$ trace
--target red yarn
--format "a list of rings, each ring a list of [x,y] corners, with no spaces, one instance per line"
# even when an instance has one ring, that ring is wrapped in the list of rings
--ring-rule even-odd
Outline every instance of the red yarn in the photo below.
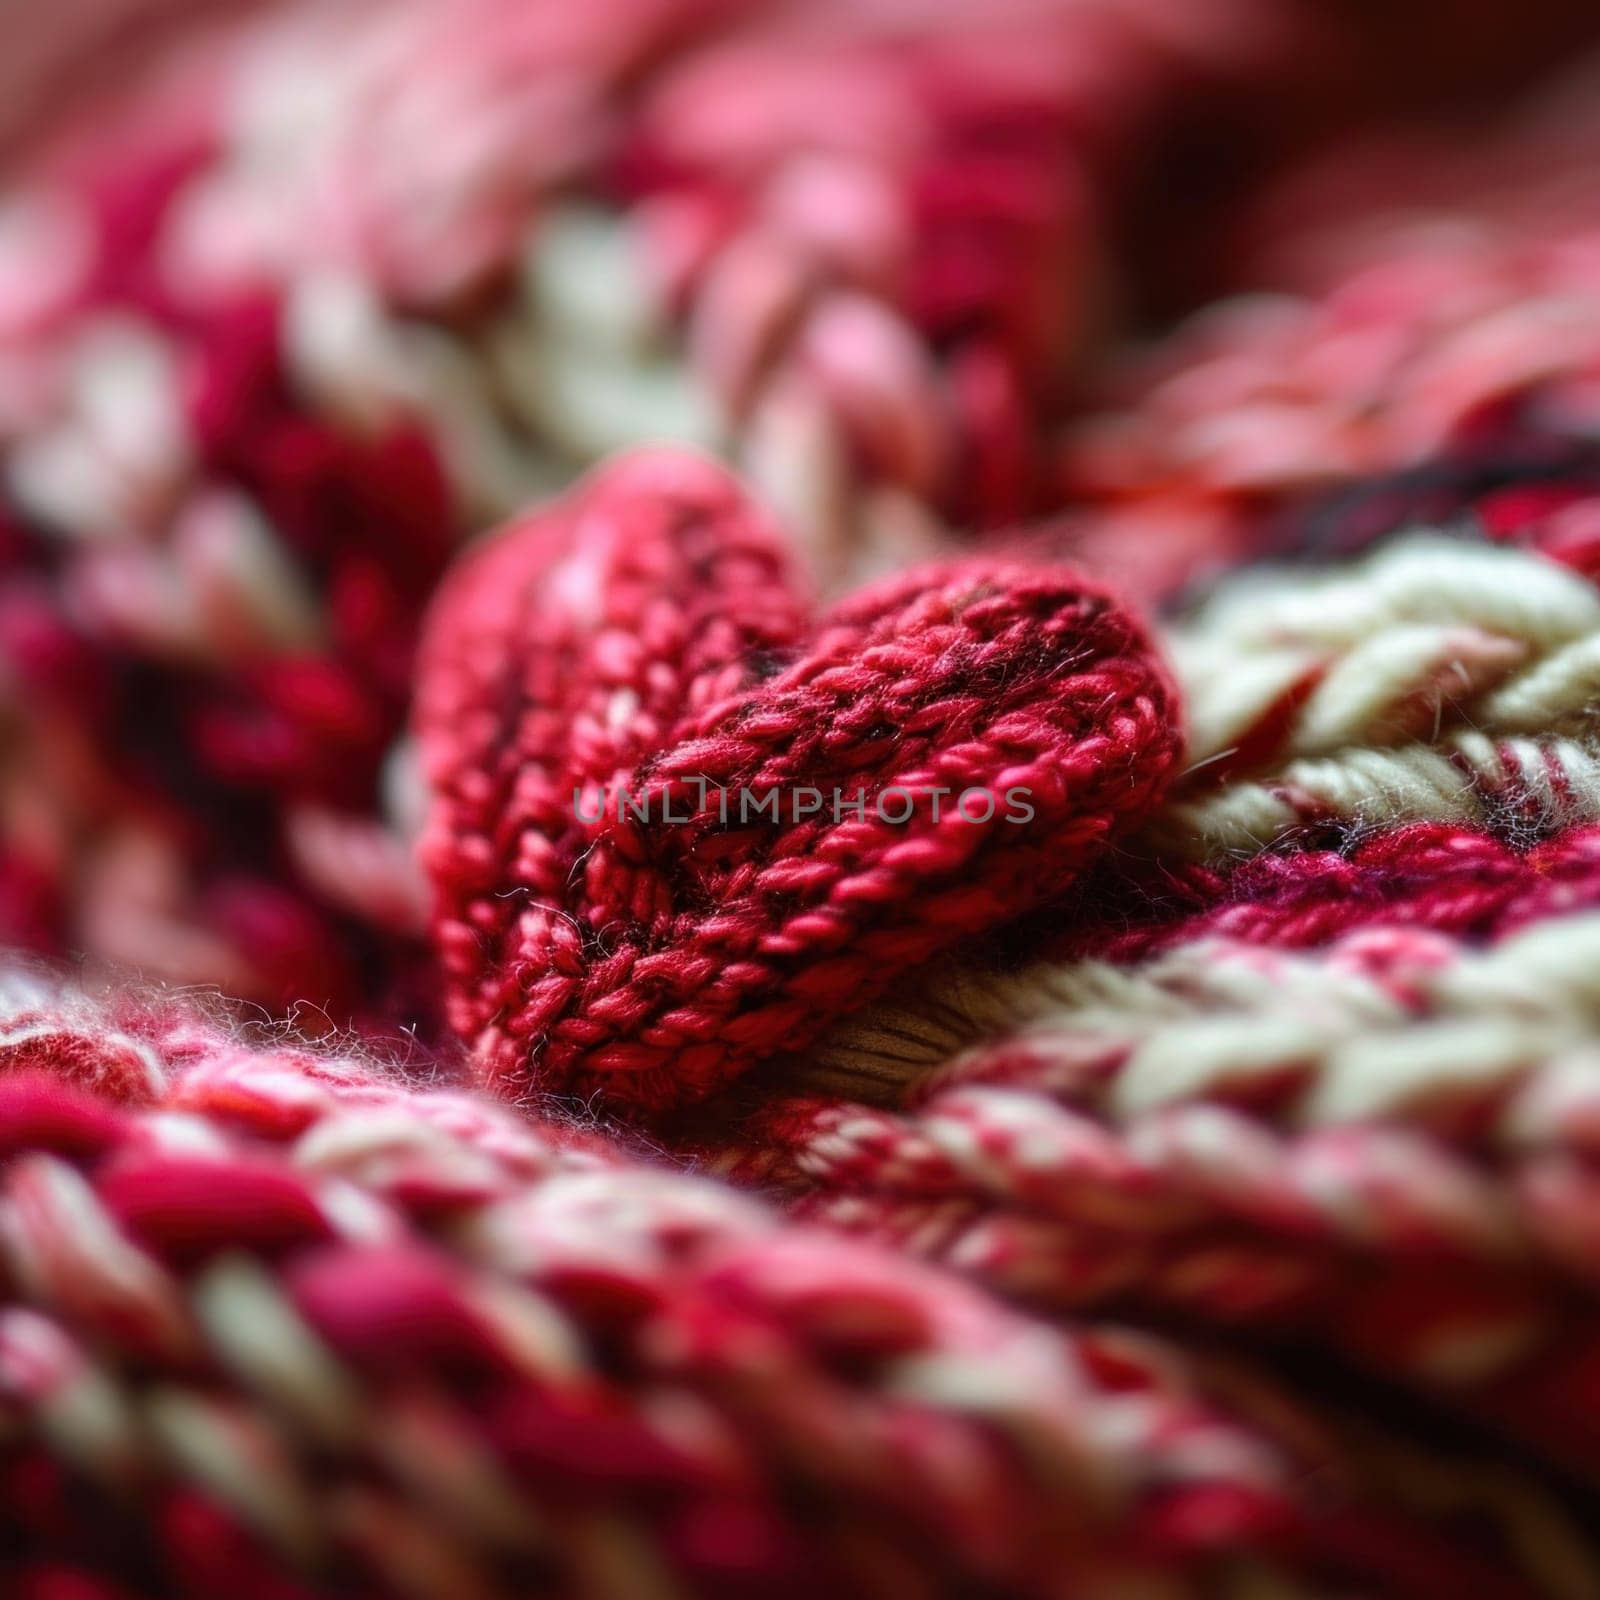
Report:
[[[1099,505],[1078,553],[1155,594],[1250,547],[1224,468],[1280,455],[1269,407],[1176,474],[1196,492],[1169,495],[1160,450],[1126,480],[1086,445],[1056,474],[1056,421],[1144,290],[1222,259],[1223,193],[1320,122],[1344,126],[1393,95],[1419,111],[1476,56],[1456,2],[1448,41],[1431,37],[1425,71],[1394,65],[1392,18],[1326,19],[1302,0],[1191,0],[1180,7],[1053,0],[730,5],[724,0],[624,0],[552,14],[507,0],[344,7],[311,3],[175,46],[154,72],[117,59],[115,98],[66,72],[73,29],[59,17],[45,77],[7,56],[29,103],[58,102],[62,125],[16,162],[0,259],[6,378],[0,426],[0,675],[17,684],[0,811],[0,857],[28,881],[0,887],[0,934],[57,956],[78,951],[170,981],[210,983],[278,1009],[319,1003],[338,1019],[418,1021],[411,946],[386,935],[418,923],[403,759],[386,759],[404,705],[417,615],[452,541],[554,471],[678,418],[651,396],[680,356],[723,405],[726,447],[787,504],[830,583],[934,547],[928,514],[956,529],[999,525],[1086,488]],[[1577,0],[1543,0],[1465,76],[1501,81],[1549,50]],[[1346,367],[1341,323],[1325,346],[1264,358],[1267,376]],[[294,94],[326,71],[325,115],[300,129]],[[1201,384],[1203,423],[1236,408],[1231,393]],[[1351,469],[1340,451],[1313,450],[1316,481]],[[635,286],[583,292],[596,268]],[[1205,261],[1163,242],[1206,237]]]
[[[322,1004],[342,1019],[381,1016],[389,996],[372,969],[408,959],[393,925],[375,934],[310,882],[295,849],[308,817],[362,815],[375,804],[382,766],[404,718],[419,614],[449,556],[456,518],[435,446],[413,423],[387,424],[363,440],[315,418],[292,392],[281,354],[283,306],[263,300],[200,313],[150,310],[152,336],[168,340],[185,379],[182,408],[196,477],[157,535],[60,542],[17,512],[18,549],[0,552],[0,672],[14,682],[7,714],[26,746],[3,774],[49,822],[17,830],[18,871],[54,886],[63,903],[49,924],[13,891],[0,891],[0,935],[58,955],[76,948],[177,981],[210,983],[277,1009]],[[251,608],[272,614],[273,585],[290,581],[314,597],[298,631],[279,637]],[[253,572],[251,536],[264,542],[284,572]],[[415,1015],[410,995],[394,1011]]]
[[[602,471],[568,498],[503,534],[455,576],[433,611],[426,640],[417,720],[436,802],[423,854],[438,891],[436,932],[450,987],[451,1017],[486,1079],[507,1090],[602,1091],[618,1104],[651,1110],[704,1095],[762,1054],[803,1044],[832,1016],[867,1001],[902,970],[1059,892],[1119,824],[1149,808],[1178,754],[1173,691],[1138,625],[1108,596],[1072,573],[970,562],[903,575],[840,606],[806,637],[774,531],[721,470],[697,458],[651,452]],[[954,798],[971,789],[1027,795],[1031,821],[966,821]],[[619,789],[652,797],[653,819],[577,817],[574,794]],[[718,794],[780,795],[781,820],[722,821]],[[924,799],[900,825],[874,806],[887,789],[948,795],[942,812]],[[820,815],[794,818],[793,794],[827,796]],[[831,813],[834,793],[860,793],[866,814]],[[690,820],[664,823],[665,804]]]
[[[25,1600],[1219,1600],[1600,1595],[1600,1444],[1600,924],[1555,918],[1599,903],[1600,791],[1596,614],[1534,581],[1514,627],[1456,625],[1446,532],[1520,546],[1600,583],[1599,121],[1557,94],[1533,122],[1422,162],[1408,144],[1358,158],[1355,121],[1491,88],[1573,36],[1592,0],[1534,0],[1496,29],[1494,0],[1453,0],[1334,20],[1316,0],[409,0],[288,3],[283,18],[193,41],[113,108],[82,87],[64,148],[41,143],[0,198],[0,939],[366,1021],[431,1010],[405,721],[421,615],[433,603],[416,722],[434,795],[425,844],[450,1013],[494,1099],[413,1082],[362,1057],[262,1041],[140,991],[86,997],[0,962],[0,1595]],[[1173,631],[1194,686],[1194,747],[1182,761],[1176,694],[1139,623],[1077,569],[1159,602],[1262,555],[1329,563],[1419,525],[1433,530],[1412,679],[1382,611],[1307,628]],[[811,615],[769,519],[708,461],[654,452],[617,464],[483,546],[433,598],[457,539],[625,440],[683,423],[774,497],[827,591],[1043,509],[1063,517]],[[1235,199],[1332,125],[1338,167],[1269,195],[1240,273]],[[588,1131],[595,1108],[640,1118],[675,1157],[778,1192],[791,1214]],[[1106,343],[1162,319],[1198,280],[1293,292],[1226,303],[1131,359]],[[1217,1355],[1223,1341],[1312,1396],[1304,1407]],[[1441,763],[1409,799],[1385,776],[1430,753]]]
[[[835,1236],[794,1227],[725,1187],[632,1164],[584,1137],[460,1093],[419,1091],[361,1059],[239,1042],[201,1017],[124,993],[97,1004],[0,973],[0,1564],[6,1595],[181,1600],[455,1600],[464,1595],[790,1597],[1212,1595],[1216,1570],[1244,1562],[1310,1594],[1448,1592],[1498,1600],[1526,1594],[1522,1557],[1493,1518],[1386,1505],[1382,1479],[1335,1429],[1255,1384],[1221,1381],[1160,1343],[1107,1331],[1046,1329],[939,1272]]]
[[[1428,822],[1390,828],[1352,840],[1345,848],[1274,850],[1221,866],[1166,862],[1124,863],[1090,875],[1073,895],[1073,912],[1052,911],[1047,928],[1029,928],[1034,953],[1056,956],[1096,956],[1130,962],[1211,934],[1289,949],[1326,945],[1346,933],[1377,925],[1420,927],[1472,940],[1496,938],[1544,918],[1600,906],[1600,826],[1581,825],[1526,847],[1483,829]]]

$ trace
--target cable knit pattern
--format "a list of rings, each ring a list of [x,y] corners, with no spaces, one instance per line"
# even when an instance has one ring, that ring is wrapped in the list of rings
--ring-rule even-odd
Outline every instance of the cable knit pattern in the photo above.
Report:
[[[1600,1468],[1600,1418],[1581,1396],[1600,1351],[1589,1119],[1596,1023],[1590,969],[1600,951],[1591,738],[1597,597],[1587,576],[1541,552],[1417,534],[1342,567],[1242,574],[1168,635],[1193,708],[1190,760],[1176,798],[1084,887],[1076,912],[1036,918],[1026,936],[1059,956],[1009,968],[1003,951],[933,968],[769,1077],[777,1090],[711,1159],[728,1174],[788,1190],[797,1209],[950,1261],[1011,1292],[1056,1304],[1113,1306],[1164,1321],[1198,1317],[1273,1344],[1309,1345],[1469,1406],[1588,1474]]]
[[[657,453],[610,467],[565,501],[500,535],[455,577],[431,616],[418,724],[436,802],[424,854],[438,891],[437,938],[451,983],[452,1018],[488,1079],[514,1092],[535,1084],[649,1109],[702,1096],[753,1059],[804,1039],[955,939],[989,928],[1062,889],[1114,831],[1149,808],[1178,751],[1179,735],[1169,683],[1136,624],[1113,600],[1070,573],[971,562],[909,574],[845,602],[806,635],[770,527],[719,469],[697,459]],[[1030,818],[1020,823],[997,814],[1005,795],[1025,795]],[[974,791],[988,798],[985,820],[969,820],[960,798]],[[747,814],[749,797],[776,796],[777,818]],[[641,821],[621,801],[642,793],[655,809]]]
[[[1592,0],[1432,0],[1333,9],[1315,0],[289,0],[208,8],[193,0],[68,0],[0,32],[0,936],[62,965],[0,953],[0,1597],[42,1600],[1584,1600],[1600,1598],[1600,729],[1600,59],[1514,103],[1523,76],[1600,41]]]
[[[203,1017],[126,992],[99,1002],[11,973],[0,990],[0,1268],[0,1460],[7,1591],[21,1595],[451,1596],[813,1593],[1048,1596],[1087,1592],[1249,1596],[1267,1581],[1297,1593],[1408,1595],[1419,1573],[1481,1598],[1576,1592],[1556,1511],[1476,1504],[1480,1491],[1411,1465],[1445,1509],[1407,1515],[1383,1506],[1358,1452],[1264,1394],[1224,1393],[1159,1345],[1109,1331],[1045,1331],[934,1272],[832,1236],[784,1226],[757,1204],[703,1181],[634,1165],[582,1135],[446,1090],[419,1090],[355,1057],[237,1041]],[[1518,1521],[1542,1517],[1543,1551],[1518,1550]],[[1445,1532],[1471,1513],[1477,1527],[1455,1551]]]
[[[742,1148],[719,1157],[723,1170],[796,1189],[801,1211],[896,1239],[1016,1292],[1066,1305],[1119,1304],[1310,1338],[1383,1370],[1467,1397],[1591,1471],[1600,1463],[1600,1419],[1581,1397],[1583,1376],[1600,1357],[1600,1254],[1595,1246],[1592,1159],[1600,918],[1544,921],[1480,954],[1440,935],[1383,929],[1350,936],[1317,954],[1290,955],[1218,939],[1198,939],[1130,970],[1090,961],[987,980],[941,979],[930,1004],[879,1012],[835,1035],[801,1075],[816,1088],[910,1109],[898,1114],[843,1102],[777,1103],[758,1115]]]
[[[1191,766],[1200,798],[1178,799],[1157,827],[1166,847],[1214,856],[1268,844],[1308,825],[1367,827],[1402,821],[1490,822],[1528,834],[1600,818],[1600,751],[1594,744],[1589,713],[1600,682],[1600,596],[1585,578],[1530,552],[1418,535],[1386,548],[1348,573],[1244,576],[1224,585],[1190,625],[1174,631],[1173,649],[1191,706]]]

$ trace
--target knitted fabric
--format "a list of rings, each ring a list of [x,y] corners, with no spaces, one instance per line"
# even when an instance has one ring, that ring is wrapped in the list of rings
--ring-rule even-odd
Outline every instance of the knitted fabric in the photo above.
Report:
[[[721,470],[688,457],[645,455],[607,468],[568,498],[490,541],[455,573],[429,619],[417,724],[436,804],[423,854],[436,886],[437,932],[455,1026],[491,1082],[590,1095],[623,1078],[622,1103],[649,1108],[703,1096],[754,1058],[802,1045],[834,1014],[858,1006],[955,939],[985,930],[1058,893],[1115,829],[1151,807],[1179,750],[1174,705],[1164,672],[1132,617],[1074,573],[971,561],[902,575],[836,608],[808,631],[787,578],[779,538]]]
[[[646,1036],[576,1085],[641,1111],[700,1094],[740,1063],[733,1052],[790,1057],[732,1109],[677,1125],[673,1136],[721,1175],[784,1193],[798,1214],[946,1261],[1009,1295],[1051,1307],[1105,1307],[1166,1327],[1208,1324],[1269,1354],[1307,1346],[1471,1413],[1587,1476],[1600,1469],[1600,1416],[1587,1398],[1599,1353],[1588,1133],[1595,923],[1570,917],[1596,894],[1586,728],[1596,596],[1586,576],[1538,551],[1415,534],[1341,568],[1242,575],[1168,636],[1189,696],[1190,756],[1176,795],[1161,808],[1148,792],[1081,901],[1146,923],[1103,929],[1068,918],[1058,942],[1096,951],[1114,940],[1133,969],[1079,959],[1005,972],[995,958],[917,973],[906,992],[806,1049],[830,1010],[856,1002],[824,937],[825,987],[768,1033],[759,988],[720,1008],[691,991],[723,966],[691,962],[703,933],[665,869],[698,865],[695,826],[722,840],[702,804],[679,848],[673,827],[632,833],[623,893],[610,896],[612,823],[575,833],[561,791],[634,767],[633,729],[607,713],[618,679],[586,680],[606,663],[702,710],[697,729],[728,722],[722,691],[698,697],[645,665],[659,578],[650,532],[664,523],[691,549],[731,510],[730,560],[749,560],[736,503],[706,468],[650,459],[618,467],[567,505],[485,547],[441,601],[424,667],[423,734],[447,753],[431,772],[442,793],[445,849],[430,860],[442,890],[458,1026],[475,1038],[489,1080],[563,1089],[567,1042]],[[1264,915],[1250,944],[1210,933],[1255,913],[1244,876],[1273,891],[1318,881],[1333,860],[1367,887],[1356,896],[1319,883],[1323,916]],[[702,738],[649,774],[733,781],[817,773],[719,762]],[[584,928],[601,929],[600,1020],[564,1033],[584,994]],[[521,865],[536,904],[484,989],[485,933],[517,916]],[[663,475],[687,473],[714,510],[656,512]],[[645,906],[668,954],[630,995]],[[692,589],[724,624],[742,614],[705,561]],[[496,893],[459,916],[450,898],[468,864],[488,874]],[[716,937],[744,937],[745,908],[725,890],[709,897]],[[1150,879],[1163,873],[1198,902],[1174,921]],[[775,614],[766,586],[747,574],[737,583],[759,625]],[[547,986],[522,1024],[519,967]],[[951,938],[941,919],[928,919],[917,961]],[[694,634],[687,589],[662,611]],[[785,758],[821,720],[783,726]],[[1449,934],[1507,938],[1482,957]],[[1052,943],[1049,912],[1025,924],[1034,945]],[[1326,948],[1297,958],[1261,948],[1279,941]],[[730,849],[738,883],[750,842],[735,831]],[[572,968],[542,952],[555,926]],[[740,646],[742,661],[774,647],[765,634]],[[573,526],[586,532],[576,561],[561,542]],[[826,826],[791,834],[791,846],[828,838]]]
[[[6,937],[57,954],[79,949],[177,981],[210,983],[273,1006],[320,1001],[335,1018],[419,1019],[397,934],[421,934],[424,898],[410,856],[414,788],[405,751],[388,755],[403,718],[418,612],[455,542],[632,439],[684,436],[744,457],[835,578],[938,543],[938,521],[1015,515],[1038,499],[1043,435],[1029,420],[1058,404],[1089,310],[1101,224],[1092,190],[1128,168],[1202,86],[1261,79],[1290,45],[1296,6],[1210,0],[1185,22],[1076,4],[956,5],[931,13],[662,0],[575,9],[484,0],[304,1],[199,37],[149,78],[36,144],[11,191],[0,241],[5,505],[0,520],[0,593],[10,761],[3,800]]]
[[[1408,1459],[1391,1505],[1381,1462],[1317,1421],[1142,1339],[1095,1328],[1049,1332],[906,1260],[797,1228],[713,1184],[633,1164],[589,1137],[442,1089],[421,1090],[359,1058],[239,1040],[204,1017],[125,993],[99,1002],[8,973],[0,1025],[1,1214],[0,1397],[7,1592],[32,1597],[760,1594],[1125,1594],[1347,1593],[1404,1596],[1438,1582],[1475,1597],[1573,1593],[1585,1574],[1557,1510],[1474,1474]]]
[[[729,1167],[797,1190],[801,1212],[895,1239],[1030,1298],[1226,1324],[1265,1341],[1302,1340],[1493,1413],[1502,1425],[1593,1472],[1600,1455],[1600,1420],[1588,1395],[1598,1349],[1589,1116],[1594,1018],[1590,980],[1596,924],[1592,917],[1540,925],[1483,954],[1437,936],[1381,930],[1344,937],[1324,952],[1291,957],[1212,937],[1179,947],[1130,972],[1093,961],[1030,971],[968,991],[949,982],[943,1007],[879,1016],[823,1053],[818,1083],[910,1108],[894,1116],[847,1103],[785,1103],[762,1112]]]
[[[1598,346],[1592,259],[1599,224],[1591,181],[1600,139],[1585,71],[1503,129],[1442,147],[1402,136],[1313,162],[1256,203],[1234,234],[1242,278],[1255,291],[1208,306],[1160,343],[1125,349],[1105,378],[1097,402],[1063,431],[1060,467],[1068,496],[1095,506],[1060,530],[1061,544],[1157,600],[1261,552],[1345,551],[1409,524],[1470,516],[1497,533],[1560,514],[1572,540],[1594,516],[1593,377]]]
[[[948,1260],[1015,1294],[1154,1317],[1211,1319],[1273,1346],[1304,1342],[1467,1404],[1591,1474],[1600,1460],[1600,1415],[1586,1396],[1595,1361],[1593,1198],[1586,1111],[1594,1024],[1589,992],[1599,888],[1589,721],[1596,594],[1588,579],[1545,555],[1418,534],[1331,569],[1241,574],[1168,636],[1189,695],[1190,764],[1176,794],[1084,892],[1091,916],[1038,918],[1027,928],[1032,964],[1009,971],[996,956],[939,970],[826,1041],[777,1081],[844,1094],[844,1102],[773,1098],[714,1160],[728,1173],[790,1189],[798,1209]]]
[[[154,0],[117,0],[145,55],[114,92],[63,45],[23,55],[0,218],[0,941],[59,958],[49,970],[0,953],[0,1593],[28,1600],[727,1600],[816,1595],[1103,1600],[1600,1597],[1600,481],[1593,83],[1582,74],[1512,111],[1497,97],[1595,25],[1569,0],[1342,9],[1296,0],[624,0],[576,9],[511,0],[294,0],[157,26]],[[1369,126],[1444,105],[1473,114],[1428,139]],[[1213,293],[1224,296],[1145,345],[1125,336]],[[37,107],[85,72],[51,128]]]
[[[648,0],[576,8],[492,0],[308,0],[225,12],[157,50],[154,0],[119,0],[96,27],[149,30],[152,64],[107,95],[70,95],[70,11],[52,12],[51,46],[17,54],[9,111],[59,101],[61,113],[22,144],[0,226],[0,662],[8,759],[0,794],[1,926],[8,941],[57,954],[76,952],[342,1021],[427,1022],[417,973],[426,899],[412,861],[417,789],[400,732],[419,611],[455,543],[631,442],[682,437],[729,453],[778,511],[827,588],[940,552],[962,532],[1058,504],[1051,432],[1083,367],[1147,280],[1183,257],[1166,239],[1264,153],[1385,106],[1511,81],[1572,38],[1586,8],[1560,0],[1525,7],[1514,40],[1495,36],[1489,0],[1451,4],[1441,38],[1428,5],[1332,26],[1306,0],[1188,0],[1181,6],[1041,0],[931,6]],[[1427,38],[1425,73],[1401,67],[1415,29]]]

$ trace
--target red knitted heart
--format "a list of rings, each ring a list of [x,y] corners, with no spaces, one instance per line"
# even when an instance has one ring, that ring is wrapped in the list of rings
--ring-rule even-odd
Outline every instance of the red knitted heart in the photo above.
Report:
[[[435,605],[425,640],[417,720],[434,802],[423,855],[436,889],[436,936],[449,983],[451,1016],[487,1079],[512,1092],[549,1088],[654,1109],[704,1096],[756,1058],[806,1043],[830,1017],[868,1001],[902,970],[1057,893],[1118,825],[1150,808],[1180,748],[1174,692],[1140,627],[1117,603],[1073,572],[969,561],[903,575],[851,600],[808,631],[774,529],[724,472],[701,458],[651,451],[615,464],[490,542],[458,570]]]

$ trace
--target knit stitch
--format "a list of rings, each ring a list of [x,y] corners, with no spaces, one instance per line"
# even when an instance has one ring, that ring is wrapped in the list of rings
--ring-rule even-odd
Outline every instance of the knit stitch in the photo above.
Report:
[[[1137,1591],[1247,1596],[1268,1582],[1300,1593],[1410,1595],[1423,1580],[1475,1597],[1575,1593],[1584,1568],[1557,1513],[1411,1463],[1444,1507],[1409,1518],[1385,1506],[1360,1452],[1257,1389],[1221,1389],[1168,1349],[1109,1330],[1045,1331],[942,1275],[832,1236],[785,1226],[760,1206],[703,1181],[635,1165],[587,1136],[444,1089],[418,1090],[361,1058],[239,1040],[207,1018],[126,992],[100,1002],[9,972],[0,1013],[1,1402],[7,1592],[28,1596],[483,1596],[653,1593],[1056,1596]],[[1523,1545],[1528,1517],[1544,1531],[1541,1550]]]
[[[1059,892],[1113,833],[1150,808],[1176,757],[1180,736],[1168,680],[1135,621],[1104,593],[1070,573],[972,562],[907,574],[836,607],[807,637],[774,531],[721,470],[695,459],[657,453],[614,465],[535,518],[496,537],[454,576],[430,617],[417,722],[436,802],[424,853],[438,892],[437,938],[451,985],[451,1019],[488,1079],[515,1093],[533,1085],[650,1109],[703,1096],[755,1058],[806,1041],[834,1014],[863,1004],[906,968]],[[618,791],[653,797],[656,814],[642,821],[598,803]],[[998,795],[1026,796],[1026,822],[998,817]],[[746,796],[776,796],[777,817],[747,817]],[[969,821],[960,798],[972,791],[987,799],[987,817]],[[597,820],[585,820],[582,796],[596,789]],[[794,796],[816,795],[818,815],[803,815]],[[836,811],[834,797],[848,791],[857,812]],[[728,795],[742,802],[732,823],[722,813]]]
[[[157,29],[158,0],[52,10],[49,45],[10,40],[6,119],[35,108],[0,204],[0,734],[17,753],[0,776],[0,933],[9,941],[364,1023],[425,1025],[412,763],[400,732],[418,612],[456,541],[550,493],[614,449],[675,438],[725,452],[779,511],[820,584],[836,593],[1094,488],[1102,511],[1122,494],[1082,461],[1059,469],[1057,427],[1107,342],[1156,287],[1187,292],[1242,181],[1319,129],[1514,82],[1581,31],[1579,0],[1534,0],[1504,38],[1492,0],[1452,0],[1329,18],[1308,0],[838,2],[621,0],[577,7],[519,0],[299,0],[210,10],[215,28]],[[1171,497],[1139,495],[1127,540],[1098,520],[1094,561],[1162,568],[1153,592],[1193,571],[1193,542],[1170,564],[1152,533]],[[71,94],[72,39],[138,29],[150,47],[106,96],[88,67]],[[1231,502],[1201,533],[1215,564],[1240,547]]]
[[[40,49],[0,27],[0,935],[59,964],[0,954],[0,1595],[34,1600],[1419,1600],[1597,1600],[1600,1580],[1600,298],[1593,65],[1513,106],[1506,92],[1597,29],[1583,0],[1422,0],[1387,8],[1279,0],[276,0],[160,22],[158,0],[62,1]],[[118,30],[139,35],[113,86],[87,57]]]
[[[1533,552],[1413,535],[1341,568],[1242,575],[1169,636],[1192,703],[1192,759],[1176,797],[1085,890],[1088,926],[1057,916],[1059,958],[1009,972],[998,957],[936,969],[772,1076],[774,1089],[844,1094],[843,1102],[774,1095],[713,1159],[728,1174],[790,1190],[800,1213],[893,1239],[1032,1299],[1221,1322],[1273,1347],[1300,1340],[1465,1403],[1588,1473],[1600,1463],[1600,1423],[1582,1397],[1595,1356],[1594,1259],[1585,1111],[1594,1023],[1588,998],[1597,893],[1587,748],[1595,595],[1588,578]],[[1034,947],[1053,940],[1049,915],[1029,925]]]

